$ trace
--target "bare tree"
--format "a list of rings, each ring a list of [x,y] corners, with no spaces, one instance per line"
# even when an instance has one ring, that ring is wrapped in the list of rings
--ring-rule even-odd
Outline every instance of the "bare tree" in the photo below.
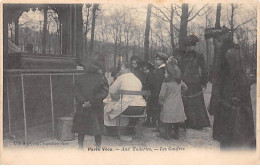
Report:
[[[234,23],[235,24],[234,18],[235,16],[236,8],[237,10],[240,6],[241,5],[232,3],[231,6],[231,13],[230,20],[228,19],[231,29],[231,35],[232,39],[234,38],[234,34],[235,30],[237,30],[239,27],[248,23],[255,19],[255,16],[254,16],[250,19],[240,24],[235,27]]]
[[[110,18],[111,16],[111,22],[109,28],[109,32],[112,37],[114,44],[114,59],[113,57],[114,63],[114,68],[116,68],[117,64],[117,59],[118,47],[120,32],[120,30],[123,30],[119,27],[121,27],[121,22],[122,24],[121,19],[122,15],[120,11],[119,10],[115,10],[111,15]]]
[[[180,25],[179,38],[179,47],[181,50],[185,50],[184,40],[187,35],[187,28],[189,15],[188,4],[184,4],[186,3],[182,4],[182,8],[181,21]]]
[[[43,27],[42,42],[42,53],[45,54],[46,52],[46,42],[47,28],[47,12],[48,8],[44,8],[43,11],[44,9],[44,23]]]
[[[161,18],[160,19],[169,23],[169,27],[170,41],[172,53],[173,55],[173,49],[175,48],[174,37],[174,31],[175,29],[178,33],[179,31],[179,30],[175,25],[173,22],[174,18],[175,19],[175,21],[179,23],[174,17],[174,13],[175,9],[173,6],[173,3],[172,5],[171,3],[170,8],[164,7],[165,11],[166,10],[165,12],[161,9],[157,7],[155,7],[159,12],[159,14],[153,13],[157,18]],[[170,13],[169,16],[166,12]]]
[[[91,6],[93,5],[89,4],[86,4],[87,11],[84,11],[87,13],[83,13],[86,15],[85,30],[84,34],[85,48],[85,52],[87,55],[88,49],[88,41],[87,36],[90,29],[89,27],[90,23],[89,19],[90,21],[90,14]]]
[[[207,10],[205,17],[205,25],[206,23],[205,27],[208,28],[210,26],[210,22],[209,15],[211,12],[212,5],[210,8],[208,5]],[[206,41],[206,55],[207,69],[207,73],[209,70],[209,43],[207,38]],[[216,25],[217,23],[219,26],[220,23],[221,22],[217,21],[219,19],[216,19]]]
[[[149,60],[149,41],[150,29],[151,11],[152,5],[150,4],[148,4],[147,12],[146,23],[145,34],[144,49],[144,60],[147,61]]]
[[[202,14],[203,9],[207,6],[207,4],[202,7],[197,11],[195,13],[195,5],[192,6],[190,11],[188,4],[183,3],[181,7],[177,5],[176,4],[174,8],[172,4],[171,4],[170,8],[165,7],[163,8],[167,11],[165,12],[161,9],[157,7],[155,7],[160,13],[162,15],[160,15],[153,13],[156,16],[164,21],[169,22],[170,32],[169,30],[170,36],[170,40],[172,51],[174,47],[175,49],[174,38],[174,30],[176,30],[179,34],[179,48],[182,49],[185,47],[183,43],[184,38],[187,36],[187,30],[188,22],[192,21],[196,16],[200,16],[204,15],[207,11],[204,11]],[[180,28],[177,28],[173,22],[174,19],[180,26]],[[174,13],[176,13],[176,15],[180,17],[180,22],[175,18],[174,17]],[[181,16],[179,13],[177,9],[181,9]],[[165,13],[168,11],[169,14]]]
[[[76,45],[75,48],[77,61],[78,63],[82,63],[83,60],[82,55],[83,57],[83,25],[82,8],[82,4],[77,4],[76,7],[75,16],[76,14],[76,20],[75,20],[77,25],[76,28],[76,34],[75,32],[76,39],[76,43],[75,41]]]
[[[182,4],[182,8],[181,21],[180,25],[179,40],[179,47],[182,51],[183,50],[185,49],[184,40],[187,35],[187,28],[188,22],[192,21],[196,16],[201,16],[205,14],[206,12],[206,11],[203,13],[200,12],[207,6],[207,4],[202,7],[192,16],[190,15],[193,13],[195,6],[192,6],[191,10],[189,12],[189,8],[188,4],[184,4],[186,3]]]
[[[92,10],[92,20],[91,35],[91,39],[90,43],[89,52],[93,52],[94,48],[94,37],[95,25],[96,15],[96,11],[99,10],[99,4],[94,4]]]
[[[136,31],[136,29],[137,29],[134,21],[135,19],[128,14],[131,12],[127,11],[129,12],[124,12],[123,15],[123,19],[122,23],[123,29],[124,30],[123,33],[123,37],[125,42],[126,48],[126,60],[128,63],[129,59],[129,53],[128,55],[129,48],[129,44],[131,41],[134,35],[134,31]]]
[[[221,3],[218,3],[217,8],[216,17],[216,21],[215,26],[216,28],[220,28],[220,24],[221,10]]]

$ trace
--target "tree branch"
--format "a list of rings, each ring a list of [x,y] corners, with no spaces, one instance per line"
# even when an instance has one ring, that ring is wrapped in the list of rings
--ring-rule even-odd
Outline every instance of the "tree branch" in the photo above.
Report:
[[[166,15],[167,19],[163,18],[163,17],[152,12],[153,15],[157,17],[166,22],[170,22],[170,20]],[[173,28],[178,31],[180,31],[176,26],[172,24]],[[165,15],[163,12],[164,16],[165,16]],[[155,8],[156,8],[156,7],[155,6]]]
[[[181,16],[176,9],[175,12],[177,15],[177,16],[181,17]]]
[[[176,4],[175,5],[176,7],[180,9],[182,9],[181,6],[180,6]]]
[[[168,22],[170,21],[166,19],[159,15],[154,13],[153,11],[152,13],[153,15],[166,22]]]
[[[179,32],[180,31],[174,24],[170,24],[174,27],[173,28]]]
[[[167,19],[169,22],[170,20],[170,18],[159,8],[154,6],[154,8],[161,12]]]
[[[238,29],[239,27],[248,23],[254,19],[255,18],[252,18],[247,21],[235,27],[234,30]]]
[[[200,10],[199,10],[195,13],[193,17],[188,20],[188,22],[192,20],[198,15],[199,15],[200,11],[201,11],[209,4],[204,5]]]
[[[193,11],[195,6],[197,5],[193,5],[191,10],[189,11],[188,16],[189,17]]]
[[[166,7],[163,7],[169,12],[171,12],[171,9],[170,9]]]

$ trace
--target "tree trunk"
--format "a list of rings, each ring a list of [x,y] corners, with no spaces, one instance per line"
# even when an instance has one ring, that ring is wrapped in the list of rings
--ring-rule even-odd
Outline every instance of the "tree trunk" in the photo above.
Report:
[[[233,41],[234,27],[234,12],[235,8],[234,4],[231,4],[231,38]]]
[[[129,36],[127,31],[127,36],[126,41],[127,39],[126,44],[126,61],[129,62],[128,50],[129,46],[129,39],[128,35]]]
[[[212,92],[210,100],[209,109],[210,110],[208,110],[211,115],[213,115],[218,112],[216,108],[215,109],[215,105],[218,100],[218,96],[220,95],[221,79],[222,77],[220,71],[221,73],[221,68],[222,62],[220,52],[221,54],[221,49],[214,46],[214,52],[213,67],[211,75],[212,88]],[[216,14],[216,21],[215,26],[216,28],[220,27],[221,6],[222,5],[218,5],[217,11]],[[214,45],[214,40],[216,39],[213,39],[213,43]]]
[[[217,7],[216,18],[215,28],[220,28],[220,24],[221,10],[221,3],[218,3]]]
[[[3,20],[4,18],[3,23],[3,68],[5,69],[7,68],[8,50],[8,16],[9,14],[7,13],[11,11],[7,11],[9,10],[5,8],[7,8],[7,5],[4,4],[3,7]]]
[[[120,25],[119,30],[119,45],[118,49],[119,51],[118,50],[119,53],[120,58],[122,55],[121,56],[121,51],[122,37],[122,28]]]
[[[151,42],[150,49],[150,55],[149,60],[152,59],[153,53],[153,44],[154,46],[153,39],[153,35],[152,31],[154,30],[151,29],[150,33],[151,31],[150,38]]]
[[[95,26],[96,12],[98,9],[99,4],[98,6],[98,4],[94,4],[92,11],[92,21],[91,34],[91,38],[89,50],[91,52],[93,52],[94,48],[94,36]]]
[[[173,24],[173,15],[174,13],[173,6],[171,3],[171,8],[170,23],[170,33],[171,41],[172,55],[174,55],[174,39]]]
[[[65,11],[61,14],[61,38],[62,36],[61,41],[61,54],[66,55],[71,54],[70,45],[71,41],[70,37],[72,24],[71,26],[71,20],[70,16],[71,18],[70,12],[71,8],[67,8],[67,10],[63,10]]]
[[[185,38],[186,36],[187,38],[187,32],[188,18],[189,16],[188,11],[189,13],[188,8],[188,4],[184,3],[183,5],[182,3],[182,10],[181,21],[180,25],[179,38],[179,48],[180,50],[184,50],[186,49],[185,46],[184,42]]]
[[[147,61],[149,60],[149,42],[150,26],[151,10],[152,5],[150,4],[148,4],[147,12],[146,23],[145,35],[144,48],[144,60]]]
[[[87,40],[88,31],[89,17],[90,7],[92,6],[88,6],[87,9],[87,17],[85,29],[86,29],[84,34],[85,44],[85,52],[87,56],[88,50],[88,38]]]
[[[207,72],[209,72],[209,58],[208,60],[209,56],[209,50],[208,39],[206,39],[206,59],[207,63],[206,61],[207,65],[206,66]],[[206,28],[208,28],[208,14],[206,14]]]
[[[19,18],[15,20],[15,45],[19,46]]]
[[[10,32],[11,36],[10,40],[13,42],[13,28],[11,26],[10,28],[11,34]]]
[[[49,33],[47,33],[46,38],[46,51],[48,47],[48,54],[50,54],[50,47],[51,41],[51,37]],[[49,32],[49,23],[47,26],[47,32]]]
[[[117,37],[115,43],[114,57],[114,69],[118,68],[116,66],[118,65],[116,64],[117,60],[116,62],[117,56]]]
[[[83,25],[82,8],[82,4],[77,4],[76,7],[76,35],[75,33],[76,37],[76,59],[78,64],[82,62],[84,58],[83,57]]]
[[[47,28],[47,12],[48,8],[44,8],[44,23],[43,27],[42,42],[42,53],[45,54],[46,54],[46,42]]]
[[[62,41],[62,26],[61,21],[60,19],[59,28],[59,54],[62,54],[62,44],[63,46]]]

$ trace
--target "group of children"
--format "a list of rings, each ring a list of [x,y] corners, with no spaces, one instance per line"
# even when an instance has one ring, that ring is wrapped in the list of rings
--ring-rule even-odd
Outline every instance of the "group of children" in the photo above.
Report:
[[[160,132],[160,136],[166,139],[170,139],[171,137],[175,139],[179,139],[179,125],[184,122],[187,118],[185,114],[182,99],[182,90],[186,90],[187,88],[186,84],[181,80],[181,72],[177,64],[177,60],[172,57],[168,57],[165,53],[157,52],[155,56],[155,65],[158,68],[154,68],[150,63],[142,61],[140,58],[135,56],[131,58],[132,67],[132,72],[139,78],[143,85],[143,90],[151,90],[151,95],[148,100],[147,105],[147,116],[146,125],[149,127],[156,127],[156,131]],[[173,128],[174,130],[174,134],[171,134]]]

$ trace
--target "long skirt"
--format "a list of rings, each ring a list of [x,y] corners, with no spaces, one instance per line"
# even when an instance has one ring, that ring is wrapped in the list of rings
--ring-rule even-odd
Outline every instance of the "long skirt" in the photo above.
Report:
[[[198,84],[191,84],[187,83],[188,89],[183,96],[183,99],[184,109],[187,119],[185,123],[186,123],[186,126],[192,128],[197,129],[201,129],[201,128],[210,126],[210,123],[206,108],[204,100],[204,98],[201,86]]]
[[[223,102],[219,102],[215,111],[214,115],[213,134],[213,138],[221,142],[221,148],[256,148],[256,141],[254,125],[253,117],[253,113],[250,94],[250,87],[240,87],[239,91],[242,96],[240,97],[240,101],[237,105],[233,103],[228,96],[223,98]],[[226,95],[230,95],[227,92],[226,90]]]
[[[103,134],[104,124],[104,108],[103,104],[99,104],[99,105],[92,106],[91,108],[82,108],[76,112],[74,118],[73,123],[72,132],[81,134],[92,135],[94,136]]]
[[[230,148],[255,148],[256,146],[256,142],[253,123],[251,110],[245,106],[241,106],[230,108],[230,106],[228,106],[220,104],[220,111],[219,115],[215,115],[222,118],[216,118],[214,121],[214,127],[213,132],[215,137],[213,138],[220,140],[220,145],[221,149]]]

